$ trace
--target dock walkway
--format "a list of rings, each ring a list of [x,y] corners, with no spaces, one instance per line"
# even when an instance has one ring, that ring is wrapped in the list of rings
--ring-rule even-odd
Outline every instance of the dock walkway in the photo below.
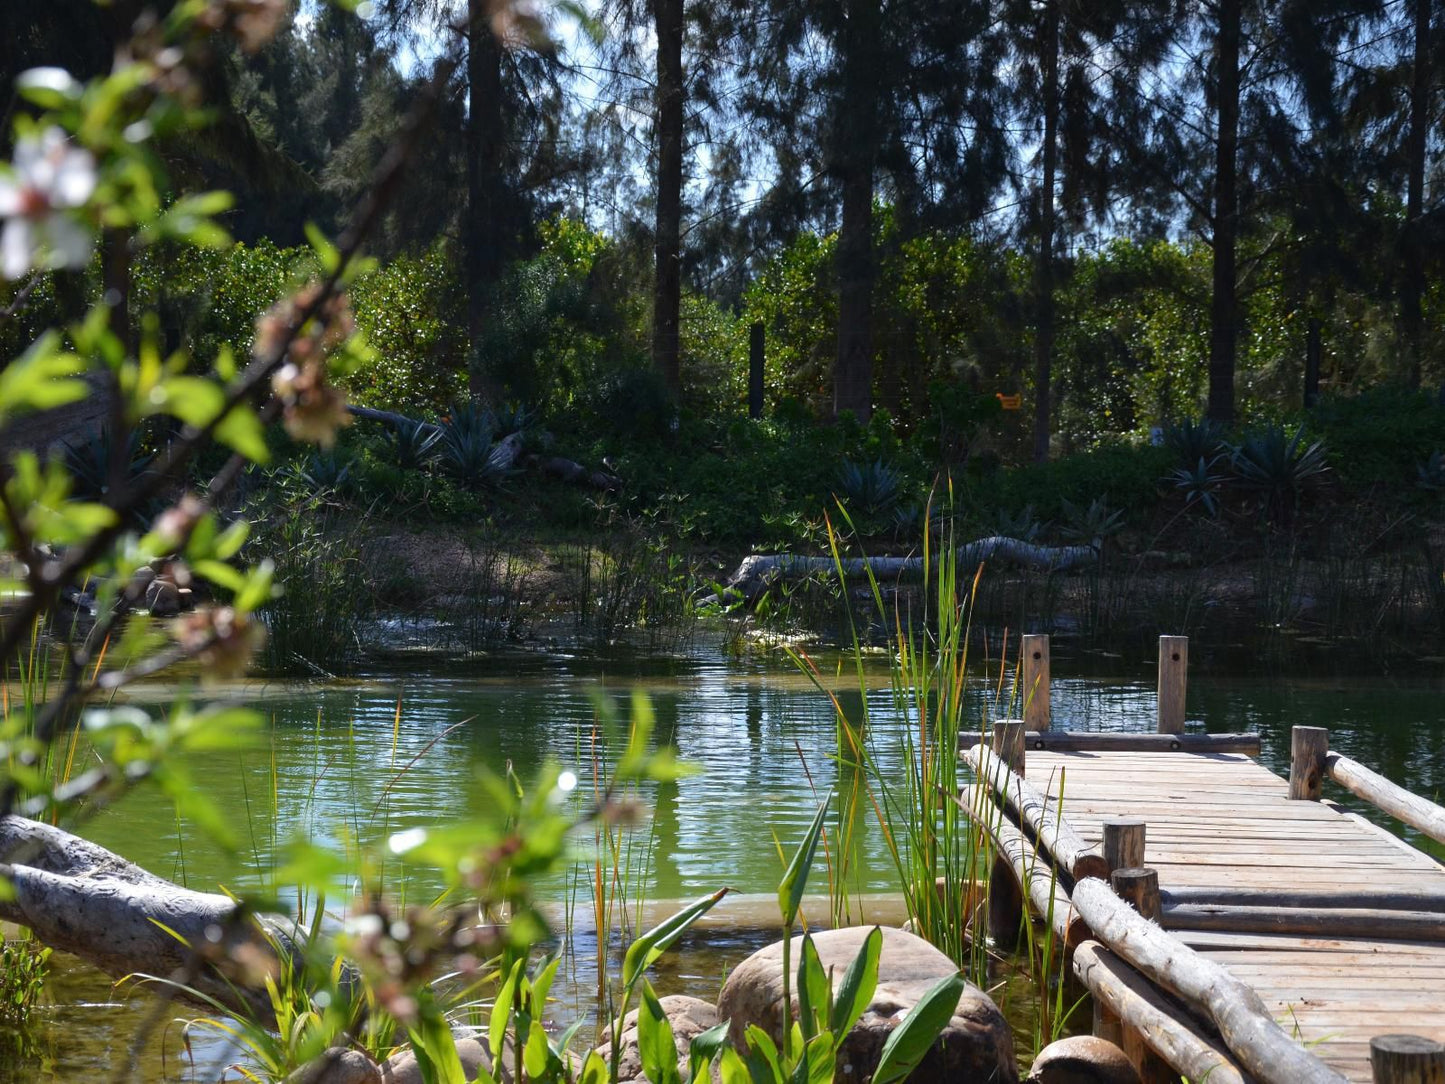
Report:
[[[1024,718],[994,722],[991,733],[961,739],[962,754],[974,777],[958,801],[995,852],[987,912],[988,931],[1001,945],[1015,941],[1029,911],[1049,924],[1073,954],[1073,971],[1094,998],[1094,1033],[1121,1044],[1148,1084],[1207,1079],[1213,1084],[1344,1084],[1445,1084],[1445,865],[1323,794],[1328,781],[1437,841],[1445,842],[1445,810],[1330,749],[1327,729],[1294,727],[1288,780],[1258,763],[1259,735],[1188,733],[1185,720],[1187,639],[1160,637],[1158,731],[1148,734],[1054,730],[1049,703],[1049,648],[1046,636],[1023,637],[1018,678]]]
[[[1342,905],[1370,890],[1445,895],[1445,867],[1392,834],[1333,802],[1290,801],[1287,782],[1243,754],[1096,751],[1028,753],[1028,781],[1057,800],[1062,790],[1063,816],[1087,843],[1102,845],[1104,821],[1123,816],[1146,821],[1146,863],[1157,872],[1161,894],[1167,899],[1171,889],[1259,890],[1263,899],[1288,892],[1338,894]],[[1276,1021],[1325,1063],[1350,1080],[1371,1081],[1369,1038],[1385,1033],[1406,1032],[1445,1042],[1445,942],[1299,936],[1288,934],[1173,929],[1174,936],[1255,989]]]

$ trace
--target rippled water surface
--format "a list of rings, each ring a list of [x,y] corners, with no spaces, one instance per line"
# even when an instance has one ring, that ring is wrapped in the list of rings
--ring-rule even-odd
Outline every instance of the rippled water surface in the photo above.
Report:
[[[369,674],[354,682],[324,686],[252,685],[236,692],[272,719],[266,744],[253,752],[192,758],[189,771],[236,826],[244,847],[235,860],[178,820],[173,806],[154,788],[143,789],[87,826],[92,838],[158,873],[206,890],[224,884],[242,891],[267,882],[279,842],[300,833],[327,842],[384,840],[390,833],[466,818],[486,801],[477,772],[511,763],[525,781],[549,758],[580,776],[574,802],[591,795],[595,696],[613,697],[625,714],[632,689],[645,690],[657,717],[657,740],[671,743],[702,772],[649,794],[653,814],[645,894],[654,898],[692,897],[724,885],[746,893],[771,892],[781,871],[774,837],[787,843],[800,836],[814,809],[813,790],[831,783],[835,720],[831,702],[787,664],[702,656],[658,668],[610,666],[591,660],[552,656],[515,658]],[[1287,772],[1289,729],[1294,723],[1327,726],[1333,746],[1427,796],[1445,792],[1445,700],[1438,679],[1194,677],[1188,694],[1191,729],[1261,732],[1265,764]],[[103,1080],[121,1063],[149,1002],[113,992],[108,981],[73,961],[60,960],[50,988],[53,1002],[30,1050],[8,1075],[13,1080]],[[1070,679],[1068,659],[1055,658],[1054,725],[1078,729],[1153,729],[1153,680],[1145,673]],[[709,933],[665,970],[660,986],[712,998],[726,969],[772,936],[753,927],[771,914],[765,907],[741,909],[733,929]],[[144,1045],[138,1079],[216,1079],[233,1053],[194,1029],[195,1069],[183,1059],[182,1027],[171,1023]],[[903,723],[892,707],[885,668],[870,674],[874,745],[884,771],[898,768]],[[559,1014],[583,1010],[595,946],[582,934]],[[867,890],[894,890],[892,867],[878,832],[865,840]],[[860,698],[850,664],[834,656],[819,661],[849,714],[857,715]],[[997,710],[997,678],[980,675],[973,694],[972,727]],[[428,896],[439,882],[421,873],[405,887],[413,899]],[[164,705],[175,692],[158,686],[138,698]],[[552,886],[559,902],[569,894],[565,881]]]

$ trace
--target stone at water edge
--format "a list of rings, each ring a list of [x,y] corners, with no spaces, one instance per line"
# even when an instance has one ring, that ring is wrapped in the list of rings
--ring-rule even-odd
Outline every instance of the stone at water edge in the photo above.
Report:
[[[361,1051],[337,1047],[329,1049],[292,1073],[285,1079],[285,1084],[382,1084],[384,1079],[380,1066]]]
[[[408,1049],[394,1055],[381,1065],[379,1080],[384,1084],[424,1084],[424,1079],[415,1055]],[[490,1067],[490,1056],[481,1042],[471,1038],[457,1038],[455,1046],[462,1066],[464,1078],[468,1081],[476,1080],[480,1071]],[[504,1061],[502,1076],[504,1081],[511,1079]]]
[[[688,1060],[688,1050],[693,1038],[720,1022],[715,1006],[697,998],[681,995],[668,995],[658,1000],[673,1030],[680,1074],[686,1072]],[[639,1010],[634,1009],[623,1018],[618,1077],[620,1083],[643,1080],[638,1041],[637,1023]],[[598,1055],[610,1064],[611,1042],[606,1042],[596,1048]]]
[[[927,942],[900,929],[881,926],[883,941],[879,964],[879,980],[872,1002],[838,1050],[836,1084],[861,1084],[871,1076],[889,1034],[932,985],[959,970],[947,956]],[[968,984],[948,1026],[910,1078],[913,1084],[1017,1084],[1018,1076],[1011,1032],[1000,1010],[982,990]],[[780,941],[757,952],[733,969],[723,987],[717,1006],[717,1018],[730,1020],[730,1039],[740,1049],[744,1049],[746,1025],[757,1024],[778,1041],[781,1027],[782,945]],[[835,989],[873,927],[854,927],[817,933],[812,938],[825,972],[831,971]],[[797,936],[790,947],[790,966],[796,968],[804,942]]]
[[[1141,1079],[1136,1069],[1118,1046],[1106,1040],[1090,1036],[1076,1036],[1052,1042],[1041,1051],[1032,1066],[1026,1084],[1140,1084]]]
[[[148,586],[145,597],[146,607],[153,617],[167,617],[179,615],[181,608],[181,597],[178,587],[174,582],[164,579],[155,579]]]

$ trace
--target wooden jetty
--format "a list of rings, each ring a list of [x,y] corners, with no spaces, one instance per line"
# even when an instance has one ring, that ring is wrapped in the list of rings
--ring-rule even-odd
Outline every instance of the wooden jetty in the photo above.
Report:
[[[1027,903],[1073,949],[1073,972],[1094,997],[1094,1032],[1124,1047],[1148,1084],[1185,1079],[1213,1084],[1372,1081],[1376,1084],[1445,1084],[1445,865],[1323,795],[1329,780],[1438,841],[1445,842],[1445,810],[1396,786],[1359,763],[1329,750],[1326,729],[1296,726],[1288,781],[1257,763],[1259,736],[1184,733],[1185,639],[1161,637],[1158,732],[1111,734],[1049,730],[1047,640],[1025,636],[1020,671],[1026,718],[995,723],[990,741],[966,741],[963,756],[975,774],[959,802],[991,838],[997,855],[989,902],[989,931],[1001,943],[1015,938]]]

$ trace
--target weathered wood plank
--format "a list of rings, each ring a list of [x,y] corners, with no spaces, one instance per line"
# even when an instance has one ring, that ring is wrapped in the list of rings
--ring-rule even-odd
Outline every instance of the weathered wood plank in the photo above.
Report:
[[[1160,922],[1166,929],[1206,929],[1324,935],[1344,937],[1374,937],[1380,940],[1403,939],[1445,942],[1445,918],[1440,913],[1362,908],[1313,908],[1228,904],[1224,905],[1177,903],[1162,907]]]
[[[1033,730],[1027,736],[1027,750],[1033,751],[1070,752],[1117,751],[1140,752],[1239,753],[1258,756],[1261,748],[1260,737],[1255,733],[1175,734],[1055,730]],[[960,737],[960,750],[978,745],[978,735],[971,734]]]

